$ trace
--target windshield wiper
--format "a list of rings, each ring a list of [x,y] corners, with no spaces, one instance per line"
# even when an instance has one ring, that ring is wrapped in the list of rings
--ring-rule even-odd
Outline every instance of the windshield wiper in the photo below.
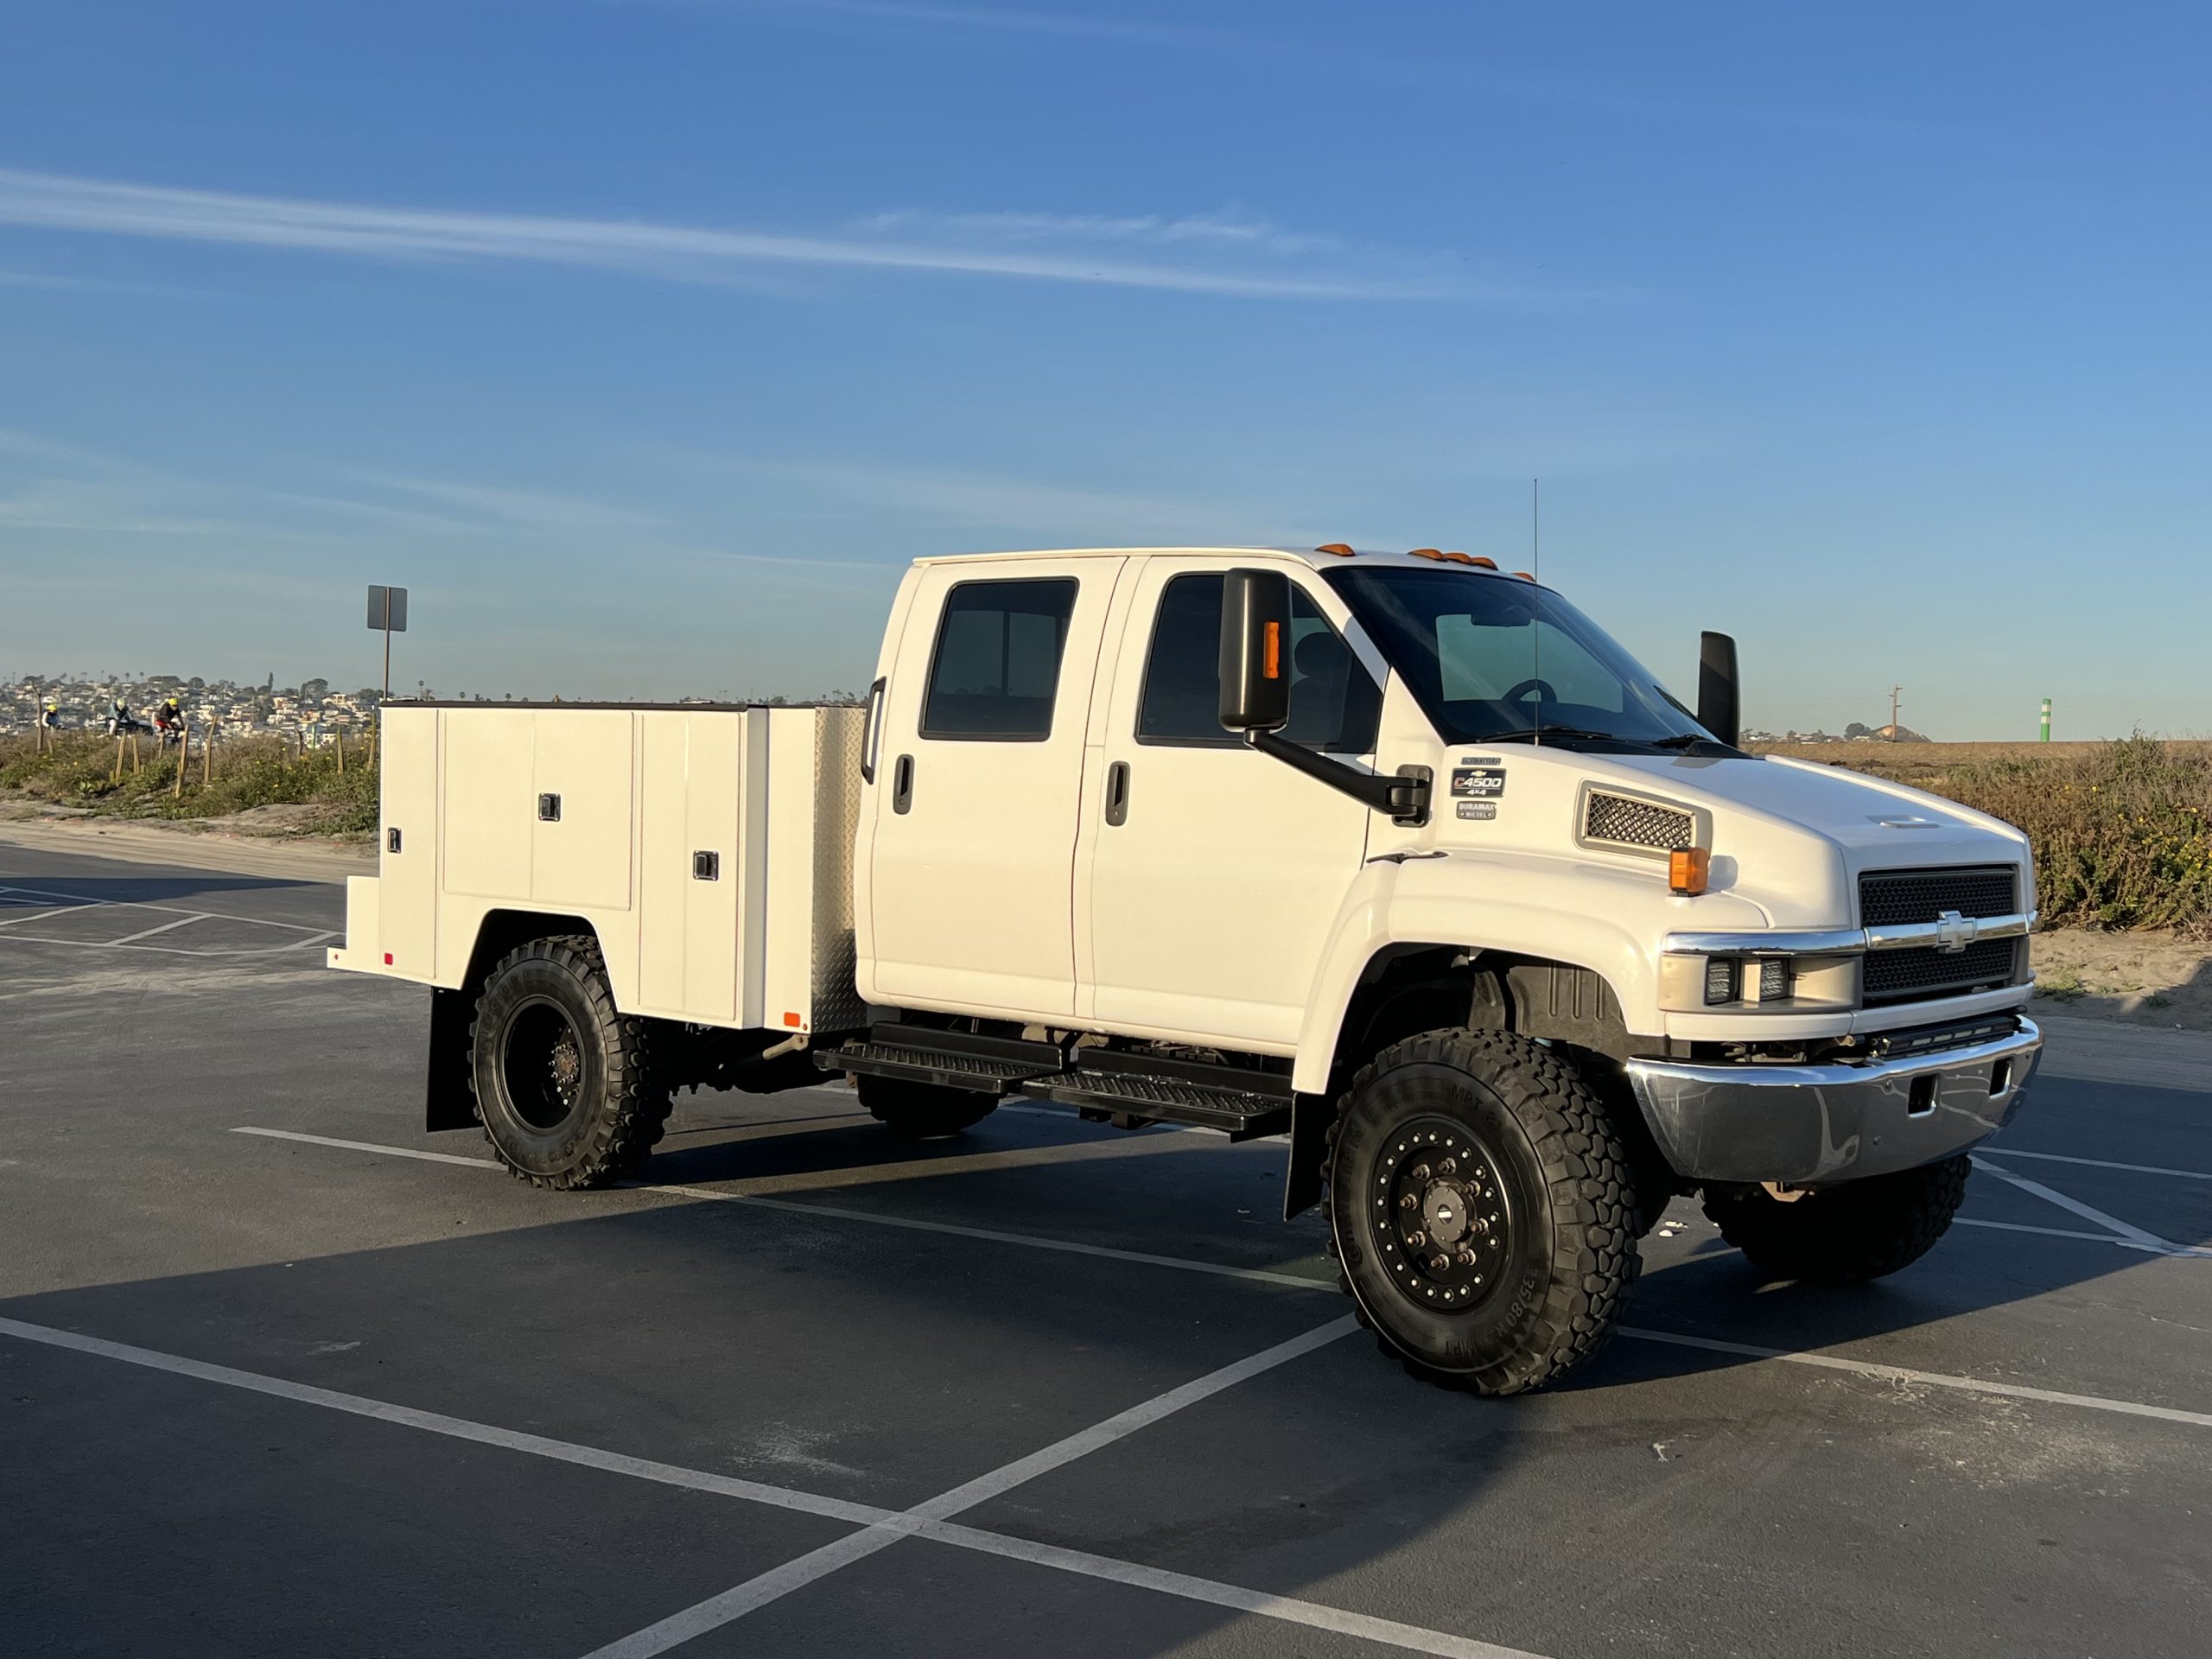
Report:
[[[1633,741],[1620,739],[1614,734],[1558,724],[1547,724],[1530,728],[1522,728],[1495,734],[1480,740],[1480,743],[1491,744],[1555,737],[1609,741]]]
[[[1661,739],[1649,741],[1649,747],[1658,749],[1675,750],[1690,750],[1704,744],[1732,754],[1735,752],[1719,740],[1703,734],[1681,734]]]

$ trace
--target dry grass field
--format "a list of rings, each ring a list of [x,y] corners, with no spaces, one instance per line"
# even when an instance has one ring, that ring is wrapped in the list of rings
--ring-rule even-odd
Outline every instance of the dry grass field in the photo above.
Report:
[[[1853,767],[1955,799],[2018,826],[2031,836],[2038,868],[2038,906],[2046,925],[2172,930],[2183,938],[2212,938],[2212,742],[2166,741],[2139,736],[2114,741],[2058,743],[1851,743],[1761,746],[1768,752]]]

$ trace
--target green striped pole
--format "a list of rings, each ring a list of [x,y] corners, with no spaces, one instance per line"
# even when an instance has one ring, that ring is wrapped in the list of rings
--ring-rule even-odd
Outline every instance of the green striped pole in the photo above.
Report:
[[[2050,740],[2051,698],[2045,696],[2041,702],[2041,724],[2040,741],[2047,744]]]

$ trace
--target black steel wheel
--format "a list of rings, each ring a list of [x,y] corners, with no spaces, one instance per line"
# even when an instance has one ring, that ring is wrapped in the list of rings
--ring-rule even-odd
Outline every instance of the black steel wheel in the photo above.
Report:
[[[532,940],[505,957],[486,978],[471,1027],[470,1077],[488,1141],[515,1175],[541,1186],[568,1189],[602,1185],[641,1166],[659,1137],[670,1108],[669,1090],[654,1076],[650,1055],[652,1021],[618,1013],[595,939],[580,934]]]
[[[1328,1211],[1344,1285],[1387,1348],[1427,1380],[1490,1395],[1518,1393],[1559,1379],[1599,1349],[1611,1332],[1637,1271],[1636,1194],[1626,1148],[1601,1103],[1573,1067],[1543,1046],[1510,1033],[1457,1030],[1422,1033],[1389,1048],[1352,1080],[1331,1133]]]

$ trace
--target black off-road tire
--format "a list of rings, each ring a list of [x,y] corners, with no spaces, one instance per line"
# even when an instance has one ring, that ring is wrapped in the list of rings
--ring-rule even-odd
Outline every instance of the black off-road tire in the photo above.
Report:
[[[1000,1099],[984,1093],[859,1073],[855,1081],[860,1103],[898,1138],[916,1140],[948,1137],[963,1132],[996,1110]]]
[[[671,1106],[670,1090],[657,1077],[652,1060],[653,1021],[618,1013],[598,944],[589,934],[533,939],[508,954],[493,969],[478,1000],[469,1038],[469,1075],[488,1141],[512,1174],[537,1186],[564,1191],[603,1185],[641,1168],[661,1135]]]
[[[1741,1250],[1756,1267],[1776,1276],[1825,1283],[1858,1283],[1894,1274],[1920,1258],[1944,1235],[1963,1200],[1971,1159],[1962,1154],[1936,1164],[1811,1190],[1794,1200],[1783,1202],[1758,1185],[1707,1189],[1702,1206],[1728,1243]]]
[[[1640,1267],[1636,1186],[1624,1141],[1590,1085],[1564,1058],[1528,1039],[1507,1033],[1453,1029],[1421,1033],[1389,1047],[1351,1079],[1329,1133],[1326,1203],[1341,1280],[1383,1346],[1424,1381],[1491,1396],[1524,1392],[1555,1382],[1595,1353],[1613,1331]],[[1452,1266],[1436,1270],[1430,1263],[1450,1230]],[[1415,1236],[1427,1241],[1422,1253],[1408,1249]]]

